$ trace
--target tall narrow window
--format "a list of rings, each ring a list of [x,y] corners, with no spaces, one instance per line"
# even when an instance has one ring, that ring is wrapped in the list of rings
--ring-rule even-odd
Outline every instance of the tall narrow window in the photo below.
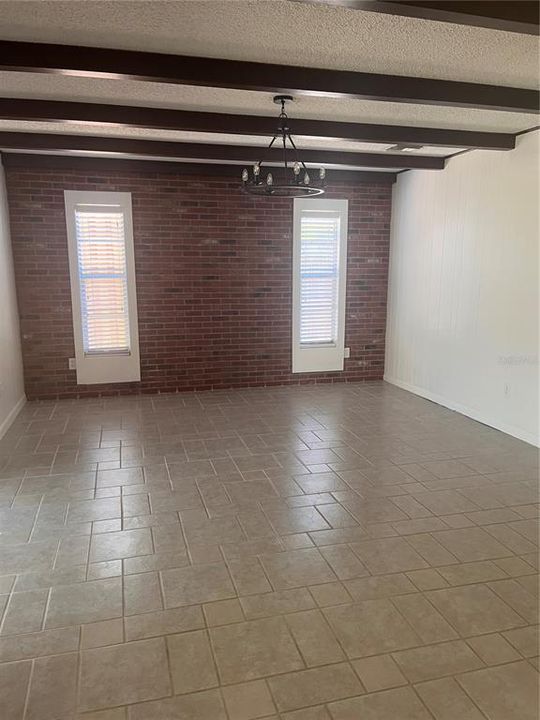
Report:
[[[293,372],[319,372],[343,369],[347,219],[347,200],[296,199],[294,207],[293,274]]]
[[[131,211],[131,199],[129,193],[74,192],[66,190],[65,197],[70,263],[77,378],[79,384],[126,382],[140,379]]]

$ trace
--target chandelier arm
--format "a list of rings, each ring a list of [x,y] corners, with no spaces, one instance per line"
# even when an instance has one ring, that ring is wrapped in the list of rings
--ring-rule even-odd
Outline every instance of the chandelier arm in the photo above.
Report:
[[[283,143],[283,154],[285,170],[287,173],[288,167],[287,157],[286,138],[286,134],[284,133],[282,137]]]
[[[298,150],[293,140],[291,135],[288,133],[287,135],[291,144],[295,151],[296,160],[301,164],[306,172],[308,171],[308,170],[303,160],[299,157],[298,152]]]
[[[270,150],[277,139],[278,137],[278,135],[276,134],[271,141],[267,147],[267,151],[269,151]],[[262,165],[262,161],[259,164],[261,168]]]

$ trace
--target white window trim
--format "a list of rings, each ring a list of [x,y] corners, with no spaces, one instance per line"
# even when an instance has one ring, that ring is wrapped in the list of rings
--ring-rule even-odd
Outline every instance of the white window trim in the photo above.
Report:
[[[140,381],[140,365],[134,251],[131,200],[131,194],[122,192],[64,191],[70,272],[72,307],[77,379],[77,384],[102,384]],[[83,344],[79,275],[75,218],[76,207],[81,204],[117,206],[124,213],[124,224],[126,255],[127,285],[130,343],[130,353],[121,353],[85,354]]]
[[[347,259],[348,207],[348,200],[313,199],[295,198],[294,203],[293,236],[293,307],[292,330],[292,373],[300,373],[342,371],[344,367],[346,285]],[[337,338],[335,344],[313,345],[302,345],[300,341],[300,318],[301,288],[300,267],[301,255],[301,217],[305,210],[340,212],[339,259],[338,263]]]

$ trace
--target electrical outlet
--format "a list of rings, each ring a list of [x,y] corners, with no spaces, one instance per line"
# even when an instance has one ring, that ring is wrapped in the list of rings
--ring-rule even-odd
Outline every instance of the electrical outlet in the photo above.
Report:
[[[345,347],[344,350],[344,357],[345,359],[350,358],[350,349],[349,347]]]
[[[69,358],[68,365],[70,370],[75,370],[76,368],[76,359],[74,358]]]

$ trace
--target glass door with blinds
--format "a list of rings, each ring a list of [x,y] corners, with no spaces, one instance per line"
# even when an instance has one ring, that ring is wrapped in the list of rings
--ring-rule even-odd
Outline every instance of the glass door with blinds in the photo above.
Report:
[[[136,300],[131,211],[131,199],[129,193],[66,192],[65,196],[70,262],[77,375],[79,383],[125,382],[140,378],[137,338]]]
[[[293,262],[293,372],[317,372],[343,369],[344,345],[344,325],[346,266],[347,200],[297,199],[294,206]]]

